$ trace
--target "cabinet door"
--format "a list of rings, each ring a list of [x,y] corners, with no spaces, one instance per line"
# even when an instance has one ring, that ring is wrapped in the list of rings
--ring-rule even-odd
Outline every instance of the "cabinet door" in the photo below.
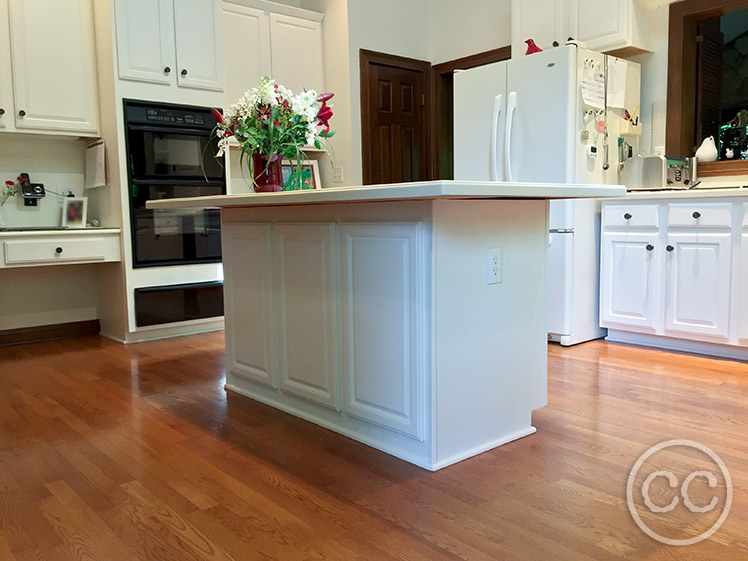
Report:
[[[597,51],[605,51],[626,46],[631,42],[632,28],[631,23],[632,0],[570,0],[570,22],[571,36],[587,44],[587,48]]]
[[[632,327],[639,331],[655,332],[657,325],[657,310],[661,309],[658,292],[659,284],[660,257],[665,248],[657,247],[657,233],[603,233],[602,247],[600,297],[601,323],[603,327]]]
[[[335,334],[335,298],[333,264],[333,224],[274,224],[275,284],[277,288],[277,313],[280,386],[281,390],[331,408],[338,408],[337,374]]]
[[[344,409],[347,414],[423,440],[425,388],[425,364],[424,341],[427,324],[425,309],[425,260],[422,228],[418,223],[401,224],[342,224],[339,230],[342,308]]]
[[[321,23],[285,15],[270,13],[271,60],[272,76],[278,84],[284,85],[295,93],[301,92],[305,89],[314,89],[321,93],[324,89],[324,78],[322,56],[322,42]]]
[[[0,38],[0,70],[0,76],[4,77],[0,81],[0,130],[4,130],[8,128],[13,128],[14,112],[12,98],[13,97],[10,46],[8,39],[9,33],[9,28],[7,0],[0,0]]]
[[[221,0],[174,0],[174,20],[175,24],[178,82],[178,86],[221,91],[223,88],[223,47],[221,43],[222,25]]]
[[[748,346],[748,233],[742,233],[740,256],[740,261],[738,277],[739,281],[738,290],[738,335],[741,345]],[[746,212],[748,213],[748,203],[746,204]],[[748,220],[748,214],[746,215],[746,220]]]
[[[223,3],[223,37],[226,68],[230,69],[225,78],[225,108],[237,102],[246,91],[258,85],[262,77],[270,75],[270,54],[269,21],[267,12],[235,4]]]
[[[98,100],[94,45],[93,11],[92,0],[10,0],[9,4],[11,48],[16,116],[16,126],[20,129],[40,129],[90,133],[95,133],[98,128]]]
[[[706,234],[668,234],[667,259],[666,308],[665,333],[676,335],[680,334],[703,335],[726,339],[728,335],[729,319],[731,256],[731,234],[704,233]]]
[[[175,68],[174,24],[172,0],[115,0],[116,33],[118,72],[120,78],[161,84],[170,84],[174,82]]]
[[[512,58],[525,56],[527,48],[526,40],[531,39],[542,49],[548,49],[552,47],[554,40],[563,45],[569,36],[567,8],[566,4],[569,0],[538,0],[531,2],[524,0],[512,0],[511,11],[512,23],[511,27],[512,45]]]
[[[277,371],[274,361],[275,336],[273,330],[273,304],[271,242],[271,224],[230,224],[222,227],[222,253],[224,257],[225,313],[227,344],[227,370],[230,378],[235,375],[268,386],[277,388]]]

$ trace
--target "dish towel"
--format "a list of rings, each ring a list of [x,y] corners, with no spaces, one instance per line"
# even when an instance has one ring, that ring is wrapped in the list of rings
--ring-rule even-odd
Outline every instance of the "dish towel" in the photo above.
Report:
[[[106,145],[104,139],[97,139],[87,143],[86,152],[85,185],[85,189],[95,188],[109,185],[108,161],[108,157]]]

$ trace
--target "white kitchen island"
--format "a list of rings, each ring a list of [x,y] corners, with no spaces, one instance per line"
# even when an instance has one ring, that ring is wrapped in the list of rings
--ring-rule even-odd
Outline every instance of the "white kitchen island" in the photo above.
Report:
[[[548,199],[623,196],[624,187],[452,181],[436,181],[393,185],[166,200],[147,203],[150,208],[220,207],[222,223],[227,357],[227,389],[331,429],[430,470],[436,470],[536,431],[531,422],[532,411],[547,404],[546,259],[548,240]]]

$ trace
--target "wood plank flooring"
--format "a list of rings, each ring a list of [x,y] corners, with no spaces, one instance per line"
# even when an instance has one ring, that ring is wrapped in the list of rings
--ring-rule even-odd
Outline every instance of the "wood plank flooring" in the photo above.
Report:
[[[568,349],[549,347],[549,405],[534,414],[537,433],[433,474],[298,419],[224,391],[223,333],[126,346],[97,337],[0,348],[0,561],[109,561],[386,560],[421,561],[484,560],[748,560],[748,364],[594,342]],[[734,487],[733,507],[723,526],[710,539],[688,547],[665,546],[645,535],[632,520],[626,504],[626,483],[635,460],[650,446],[672,438],[692,439],[708,446],[721,456],[731,473]]]

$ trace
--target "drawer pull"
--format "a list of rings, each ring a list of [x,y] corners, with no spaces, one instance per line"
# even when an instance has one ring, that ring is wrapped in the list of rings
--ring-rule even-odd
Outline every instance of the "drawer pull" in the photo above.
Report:
[[[666,249],[668,252],[672,252],[674,250],[674,246],[670,245],[668,245],[667,244]]]
[[[628,212],[624,214],[624,219],[626,220],[630,220],[632,217],[632,215]]]
[[[24,117],[26,114],[25,110],[20,110],[18,113],[20,117]]]
[[[164,72],[165,74],[169,74],[171,72],[171,68],[167,66],[164,68]]]
[[[694,211],[692,215],[694,219],[699,219],[701,217],[701,213],[697,211]]]
[[[650,251],[654,250],[654,246],[651,244],[647,244],[646,246],[646,250],[649,251]]]
[[[188,73],[187,69],[182,69],[180,74],[183,76],[186,76]]]
[[[63,248],[61,247],[57,247],[55,250],[55,251],[57,254],[61,254],[63,252]]]
[[[0,108],[0,116],[4,115],[5,114],[5,110],[2,108]]]

